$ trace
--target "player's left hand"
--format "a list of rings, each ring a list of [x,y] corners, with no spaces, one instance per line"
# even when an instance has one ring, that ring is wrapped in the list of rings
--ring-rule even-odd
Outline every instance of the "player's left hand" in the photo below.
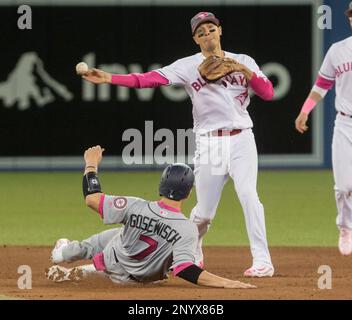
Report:
[[[308,126],[306,124],[308,119],[308,115],[305,113],[301,112],[295,121],[295,124],[296,130],[303,134],[305,132],[308,130]]]
[[[241,282],[239,281],[229,280],[224,284],[224,288],[229,289],[251,289],[258,288],[254,285],[252,285],[248,283]]]
[[[103,147],[102,149],[100,145],[98,145],[87,149],[84,154],[84,159],[87,167],[88,166],[94,166],[97,168],[100,163],[102,159],[102,154],[105,150]]]

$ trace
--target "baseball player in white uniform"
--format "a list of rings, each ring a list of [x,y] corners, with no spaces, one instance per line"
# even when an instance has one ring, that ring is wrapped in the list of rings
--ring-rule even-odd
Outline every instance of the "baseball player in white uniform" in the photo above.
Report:
[[[236,191],[243,209],[253,260],[252,266],[243,273],[247,277],[271,277],[274,273],[266,237],[264,210],[256,191],[258,161],[255,140],[251,129],[253,125],[252,121],[246,109],[250,103],[249,88],[263,100],[271,100],[274,94],[273,87],[271,83],[259,68],[255,61],[247,55],[228,52],[222,50],[220,42],[222,31],[219,20],[210,12],[200,12],[192,18],[191,23],[192,35],[195,42],[202,51],[191,56],[180,59],[169,65],[157,70],[141,74],[136,73],[124,75],[112,74],[96,69],[89,70],[82,78],[96,84],[106,83],[135,88],[148,88],[166,85],[182,85],[190,96],[193,106],[194,130],[196,134],[196,151],[194,160],[195,170],[195,182],[198,201],[191,214],[191,220],[197,224],[199,229],[199,239],[196,259],[198,263],[203,264],[202,240],[214,218],[224,185],[229,176],[233,179]],[[214,82],[209,82],[202,78],[197,67],[202,63],[204,59],[212,55],[229,58],[236,61],[236,71]]]
[[[86,164],[82,186],[86,204],[95,211],[99,213],[105,224],[124,224],[122,228],[111,229],[95,235],[81,242],[64,239],[60,239],[56,242],[51,258],[54,263],[69,262],[84,259],[93,259],[93,264],[70,268],[54,265],[46,271],[47,278],[56,282],[79,280],[86,275],[99,273],[110,278],[113,282],[121,284],[131,284],[156,282],[167,278],[167,274],[171,269],[174,275],[198,285],[223,288],[255,288],[252,285],[220,277],[206,271],[195,264],[195,253],[198,236],[198,230],[195,224],[186,218],[181,211],[182,202],[189,196],[194,183],[194,175],[192,169],[184,164],[178,163],[167,166],[162,175],[159,187],[159,192],[162,197],[159,201],[148,201],[135,197],[113,196],[105,195],[102,191],[97,171],[102,158],[103,149],[99,146],[87,149],[84,156]]]
[[[352,87],[352,36],[341,41],[334,43],[329,49],[325,57],[315,84],[312,89],[303,106],[300,113],[295,122],[296,128],[300,133],[304,133],[308,128],[306,124],[308,119],[309,114],[318,102],[322,100],[330,89],[335,85],[336,91],[335,107],[337,112],[333,136],[332,147],[332,161],[335,184],[334,188],[337,208],[337,214],[336,223],[340,233],[338,246],[342,255],[350,255],[352,252],[352,97],[351,93]],[[349,8],[346,12],[352,28],[352,1]]]

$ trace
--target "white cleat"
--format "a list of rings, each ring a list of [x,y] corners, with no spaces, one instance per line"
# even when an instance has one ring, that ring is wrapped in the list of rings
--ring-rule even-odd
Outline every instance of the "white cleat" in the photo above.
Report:
[[[63,267],[61,266],[55,265],[45,270],[45,274],[47,278],[47,279],[51,280],[55,282],[74,281],[79,281],[83,279],[84,277],[84,273],[82,269],[78,267],[68,268]]]
[[[63,262],[64,260],[62,252],[63,248],[69,244],[71,242],[67,239],[65,239],[63,238],[56,241],[55,246],[51,253],[51,261],[55,264],[57,264]]]
[[[352,230],[345,228],[340,228],[339,245],[338,243],[339,250],[342,255],[347,256],[351,254],[352,252]]]
[[[247,277],[272,277],[274,274],[274,269],[273,267],[261,266],[259,267],[252,267],[248,269],[244,272],[244,276]]]

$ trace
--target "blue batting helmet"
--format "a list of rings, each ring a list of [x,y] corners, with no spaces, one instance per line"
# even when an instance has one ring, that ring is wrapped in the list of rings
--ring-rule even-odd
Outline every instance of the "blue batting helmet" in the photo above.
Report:
[[[193,186],[194,182],[194,175],[192,169],[188,165],[181,163],[169,164],[165,169],[164,169],[159,186],[159,194],[169,199],[177,201],[187,198]]]

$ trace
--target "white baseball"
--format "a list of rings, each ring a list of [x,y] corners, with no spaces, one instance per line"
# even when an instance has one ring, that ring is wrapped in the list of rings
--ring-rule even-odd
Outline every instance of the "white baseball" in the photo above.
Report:
[[[76,65],[76,71],[78,75],[83,75],[87,73],[89,69],[87,64],[85,62],[81,62]]]

